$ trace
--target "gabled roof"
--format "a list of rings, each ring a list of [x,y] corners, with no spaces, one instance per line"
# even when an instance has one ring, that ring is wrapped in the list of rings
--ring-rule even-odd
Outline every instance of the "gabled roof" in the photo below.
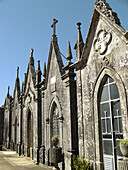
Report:
[[[60,73],[62,74],[60,75],[64,74],[65,70],[64,72],[63,67],[64,67],[63,62],[61,56],[61,55],[58,44],[57,37],[56,35],[52,35],[50,46],[49,54],[48,59],[48,61],[46,73],[45,85],[47,86],[47,83],[49,74],[50,66],[52,58],[52,53],[54,49],[55,53],[55,56],[57,60]]]
[[[17,67],[17,77],[15,83],[15,87],[13,97],[15,101],[15,97],[16,97],[15,95],[17,90],[17,97],[18,99],[20,96],[20,86],[19,73],[19,67]]]
[[[5,99],[4,105],[2,106],[6,107],[8,105],[9,107],[11,100],[12,102],[12,96],[9,94],[10,86],[8,86],[8,90],[7,95]]]
[[[80,28],[81,24],[79,21],[77,24],[78,25],[78,29],[77,40],[75,44],[74,48],[76,51],[76,61],[80,60],[81,58],[82,53],[84,45],[82,36],[81,31],[81,26]]]
[[[73,67],[77,67],[75,66],[82,64],[82,62],[87,63],[88,58],[91,48],[97,27],[100,18],[101,16],[103,20],[115,30],[117,31],[119,35],[124,36],[128,41],[128,33],[121,25],[120,20],[115,12],[112,11],[112,9],[106,1],[107,0],[95,0],[95,4],[91,21],[89,29],[87,36],[82,53],[82,55],[81,60],[80,60],[74,64],[73,63]]]
[[[31,75],[34,86],[36,83],[36,74],[34,65],[34,61],[33,54],[34,50],[32,48],[31,50],[31,54],[28,65],[27,72],[25,75],[25,79],[23,83],[22,84],[22,89],[25,93],[26,89],[26,88],[28,80],[29,72],[31,72]],[[24,90],[23,88],[24,85]]]

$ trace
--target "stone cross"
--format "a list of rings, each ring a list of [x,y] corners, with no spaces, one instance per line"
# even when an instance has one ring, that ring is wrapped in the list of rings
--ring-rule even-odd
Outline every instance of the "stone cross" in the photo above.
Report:
[[[53,29],[53,35],[55,35],[55,34],[56,28],[55,30],[56,26],[56,23],[58,23],[58,20],[54,19],[53,20],[53,24],[51,26]]]
[[[17,79],[19,76],[19,67],[17,67]]]
[[[33,57],[33,54],[34,50],[32,48],[30,53],[31,55],[31,57]]]

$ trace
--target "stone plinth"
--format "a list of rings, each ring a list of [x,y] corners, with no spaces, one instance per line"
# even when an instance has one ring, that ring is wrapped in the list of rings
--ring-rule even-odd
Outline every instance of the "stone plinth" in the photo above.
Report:
[[[128,158],[122,158],[124,159],[119,159],[117,162],[117,164],[118,170],[128,170]]]

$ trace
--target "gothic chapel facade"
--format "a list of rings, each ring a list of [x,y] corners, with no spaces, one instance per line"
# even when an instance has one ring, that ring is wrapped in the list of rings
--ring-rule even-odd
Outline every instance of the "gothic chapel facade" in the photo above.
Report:
[[[59,48],[58,41],[55,32],[55,25],[58,21],[53,19],[53,33],[51,40],[47,66],[44,62],[43,74],[41,71],[39,60],[37,70],[35,70],[34,64],[33,49],[31,49],[31,53],[26,74],[21,88],[20,86],[19,73],[19,68],[17,68],[17,75],[13,97],[11,97],[8,91],[3,108],[4,112],[4,122],[3,145],[7,148],[14,150],[20,155],[32,158],[35,162],[49,165],[49,148],[52,146],[51,141],[52,136],[58,136],[59,140],[59,146],[61,147],[64,154],[64,161],[59,165],[62,169],[69,170],[71,169],[71,159],[73,154],[77,154],[85,157],[85,159],[91,161],[95,170],[117,170],[118,160],[123,157],[117,144],[123,138],[128,139],[128,112],[127,108],[128,86],[128,32],[123,28],[117,15],[105,0],[95,0],[95,4],[91,21],[87,37],[84,44],[80,27],[81,23],[77,23],[78,27],[78,31],[77,40],[74,48],[76,51],[76,59],[75,64],[71,62],[72,56],[70,44],[68,44],[67,59],[67,63],[64,67]],[[43,75],[43,79],[41,79],[41,74]]]

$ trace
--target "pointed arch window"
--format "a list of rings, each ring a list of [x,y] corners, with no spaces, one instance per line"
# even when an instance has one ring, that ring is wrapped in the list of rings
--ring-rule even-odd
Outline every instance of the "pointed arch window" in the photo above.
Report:
[[[32,115],[30,110],[29,109],[28,115],[28,119],[27,122],[28,120],[27,125],[27,133],[28,143],[28,147],[32,147]]]
[[[102,139],[103,149],[104,165],[106,170],[108,166],[109,163],[109,168],[115,170],[117,169],[117,160],[119,156],[123,156],[122,155],[119,148],[120,147],[116,147],[123,136],[122,127],[122,120],[120,102],[120,98],[118,89],[115,82],[110,76],[106,75],[104,82],[101,86],[99,96],[99,108],[101,123],[101,129]]]
[[[17,144],[17,116],[15,119],[15,144]]]
[[[107,76],[105,81],[102,87],[101,97],[100,102],[100,109],[102,124],[102,132],[103,134],[107,134],[111,133],[112,129],[116,134],[122,134],[122,121],[120,105],[120,99],[118,90],[116,85],[114,81],[111,77]],[[111,119],[113,119],[113,127],[111,127]]]
[[[52,138],[54,136],[58,136],[59,138],[59,111],[57,106],[56,103],[53,110],[52,119]]]

